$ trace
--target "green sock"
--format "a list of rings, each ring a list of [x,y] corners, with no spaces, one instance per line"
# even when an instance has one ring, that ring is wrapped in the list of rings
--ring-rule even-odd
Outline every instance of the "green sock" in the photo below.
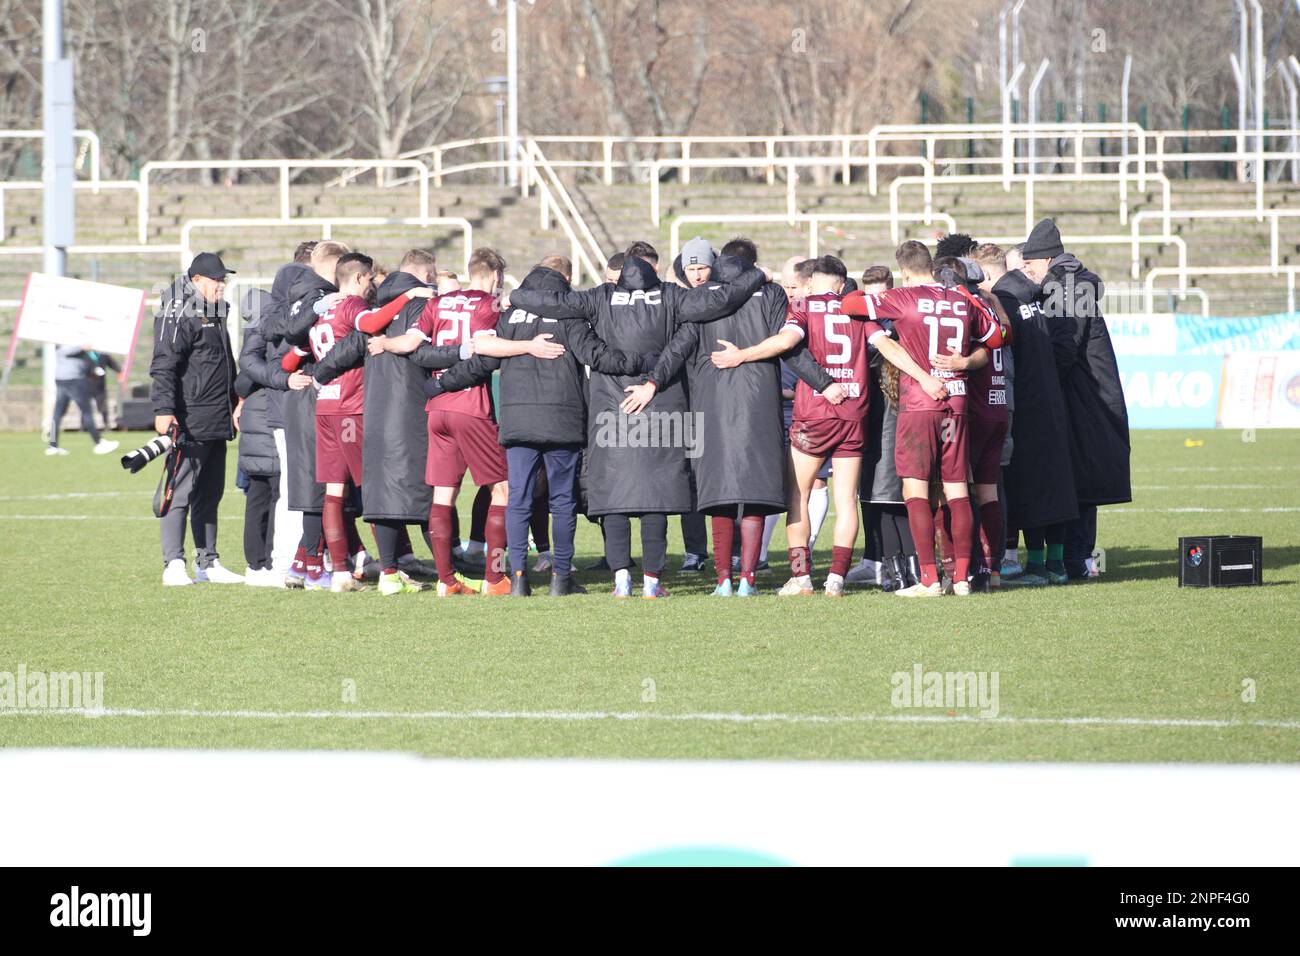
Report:
[[[1049,543],[1046,548],[1046,556],[1048,561],[1055,562],[1059,562],[1063,561],[1063,555],[1064,547],[1063,543]]]
[[[1027,550],[1027,565],[1037,565],[1041,566],[1045,564],[1045,553],[1044,549],[1031,548]]]

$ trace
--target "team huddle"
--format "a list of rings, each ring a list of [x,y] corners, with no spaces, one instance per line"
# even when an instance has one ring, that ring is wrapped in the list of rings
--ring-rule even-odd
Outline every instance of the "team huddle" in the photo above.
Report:
[[[896,251],[899,288],[889,267],[873,266],[855,283],[839,258],[791,259],[778,275],[759,267],[755,244],[737,237],[717,252],[698,237],[687,243],[663,281],[654,247],[640,241],[609,261],[603,285],[575,291],[569,259],[547,256],[508,295],[503,288],[506,262],[491,248],[472,253],[465,287],[425,250],[410,250],[391,273],[338,241],[304,242],[268,293],[254,290],[242,302],[247,323],[230,419],[241,431],[240,470],[248,495],[245,535],[246,583],[347,592],[375,573],[384,596],[425,590],[421,578],[436,575],[436,595],[530,595],[529,538],[544,554],[532,571],[550,573],[550,595],[584,593],[573,577],[574,537],[579,513],[600,525],[615,597],[633,594],[632,520],[640,525],[641,596],[663,598],[669,516],[708,518],[719,596],[753,596],[774,528],[784,514],[791,572],[779,596],[814,595],[813,545],[827,512],[828,478],[834,493],[833,549],[820,587],[827,597],[842,597],[847,583],[876,584],[903,597],[962,595],[1001,587],[1008,541],[1002,478],[1009,457],[1010,349],[1016,302],[992,287],[1009,272],[1005,250],[969,242],[959,255],[934,256],[922,242],[906,241]],[[468,548],[462,545],[455,500],[467,474],[478,490]],[[177,573],[164,519],[165,583],[188,583],[182,559]],[[409,527],[417,526],[434,557],[432,570],[414,558]],[[297,533],[296,550],[284,571],[275,566],[287,526]],[[853,567],[861,504],[868,553]],[[198,574],[225,581],[213,550]],[[1027,583],[1063,573],[1014,567]],[[367,554],[357,519],[369,524],[376,546]],[[189,278],[203,292],[205,278],[192,268]]]

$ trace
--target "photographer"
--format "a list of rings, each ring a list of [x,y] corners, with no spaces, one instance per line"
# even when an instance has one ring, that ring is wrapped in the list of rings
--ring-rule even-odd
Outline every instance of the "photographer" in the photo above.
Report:
[[[218,507],[223,494],[226,471],[226,443],[234,437],[235,367],[226,323],[225,278],[231,272],[215,253],[199,253],[186,274],[178,278],[164,295],[161,307],[155,318],[154,351],[150,367],[156,432],[166,434],[174,428],[180,448],[180,461],[173,478],[171,506],[161,520],[165,586],[186,585],[197,582],[242,583],[243,578],[221,566],[216,549]],[[196,575],[192,580],[186,570],[184,546],[186,517],[190,517],[196,553]]]

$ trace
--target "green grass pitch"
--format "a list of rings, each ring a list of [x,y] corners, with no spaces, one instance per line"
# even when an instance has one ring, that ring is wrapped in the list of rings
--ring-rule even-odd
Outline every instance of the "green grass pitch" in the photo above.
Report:
[[[161,588],[158,530],[149,508],[159,466],[130,477],[112,457],[94,457],[83,434],[67,434],[68,458],[45,458],[36,435],[0,435],[0,563],[7,575],[0,597],[0,670],[103,672],[105,714],[0,715],[0,746],[377,749],[469,757],[728,758],[917,760],[1285,762],[1300,757],[1300,432],[1260,431],[1250,443],[1238,432],[1135,432],[1132,505],[1102,510],[1098,529],[1107,569],[1098,583],[938,601],[905,601],[872,589],[838,601],[771,597],[785,576],[780,561],[760,579],[764,595],[751,601],[710,599],[711,576],[667,575],[668,601],[612,601],[605,576],[582,575],[592,594],[582,598],[528,600],[305,593],[234,587]],[[1201,533],[1260,534],[1265,540],[1265,588],[1193,591],[1176,587],[1176,538]],[[1000,715],[980,719],[973,709],[898,709],[891,704],[892,676],[920,664],[928,671],[997,673]],[[233,487],[233,477],[222,506],[220,545],[225,565],[242,571],[242,494]],[[579,519],[579,563],[590,563],[601,542],[595,527]],[[669,568],[680,564],[680,537],[674,520]],[[829,556],[829,523],[816,559],[822,571]],[[146,436],[126,435],[123,451]],[[773,556],[785,553],[778,528]]]

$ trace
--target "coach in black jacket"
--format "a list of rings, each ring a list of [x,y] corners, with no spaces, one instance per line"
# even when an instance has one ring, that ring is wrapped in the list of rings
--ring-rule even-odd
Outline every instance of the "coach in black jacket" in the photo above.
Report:
[[[512,577],[512,596],[529,596],[526,562],[531,511],[538,474],[545,466],[553,528],[552,547],[554,563],[550,592],[552,597],[585,592],[571,578],[576,522],[576,483],[582,448],[586,443],[586,375],[583,365],[610,375],[634,375],[648,370],[652,359],[611,348],[600,339],[585,320],[561,321],[539,316],[521,308],[509,308],[502,312],[496,331],[498,337],[518,341],[549,333],[555,342],[565,347],[565,353],[554,360],[526,354],[503,359],[478,355],[449,369],[431,382],[432,390],[456,391],[482,382],[500,367],[499,441],[507,450],[509,496],[506,515]],[[569,291],[570,275],[539,264],[523,281],[518,290],[558,295]],[[567,266],[567,260],[553,258],[543,261]]]
[[[233,423],[235,366],[227,327],[228,309],[224,296],[225,278],[230,272],[215,253],[199,253],[186,274],[175,279],[155,317],[154,350],[150,368],[156,431],[165,435],[173,424],[178,427],[183,457],[174,478],[172,503],[161,523],[165,584],[191,584],[184,563],[185,527],[192,510],[197,580],[221,583],[237,583],[243,579],[221,567],[216,548],[218,507],[224,491],[227,442],[235,436]]]
[[[605,515],[606,558],[615,575],[617,596],[631,596],[627,573],[631,562],[629,517],[641,516],[646,597],[662,596],[659,579],[666,561],[667,514],[682,514],[694,509],[688,458],[698,450],[682,372],[691,347],[684,340],[669,348],[681,322],[708,321],[735,311],[761,287],[766,278],[760,270],[741,264],[732,283],[710,282],[694,290],[661,283],[653,267],[643,259],[629,255],[616,284],[605,284],[579,293],[517,289],[511,296],[511,305],[548,318],[591,320],[597,334],[613,347],[634,354],[662,353],[668,359],[650,379],[592,372],[588,432],[588,515]],[[654,411],[644,415],[640,411],[653,394]]]

